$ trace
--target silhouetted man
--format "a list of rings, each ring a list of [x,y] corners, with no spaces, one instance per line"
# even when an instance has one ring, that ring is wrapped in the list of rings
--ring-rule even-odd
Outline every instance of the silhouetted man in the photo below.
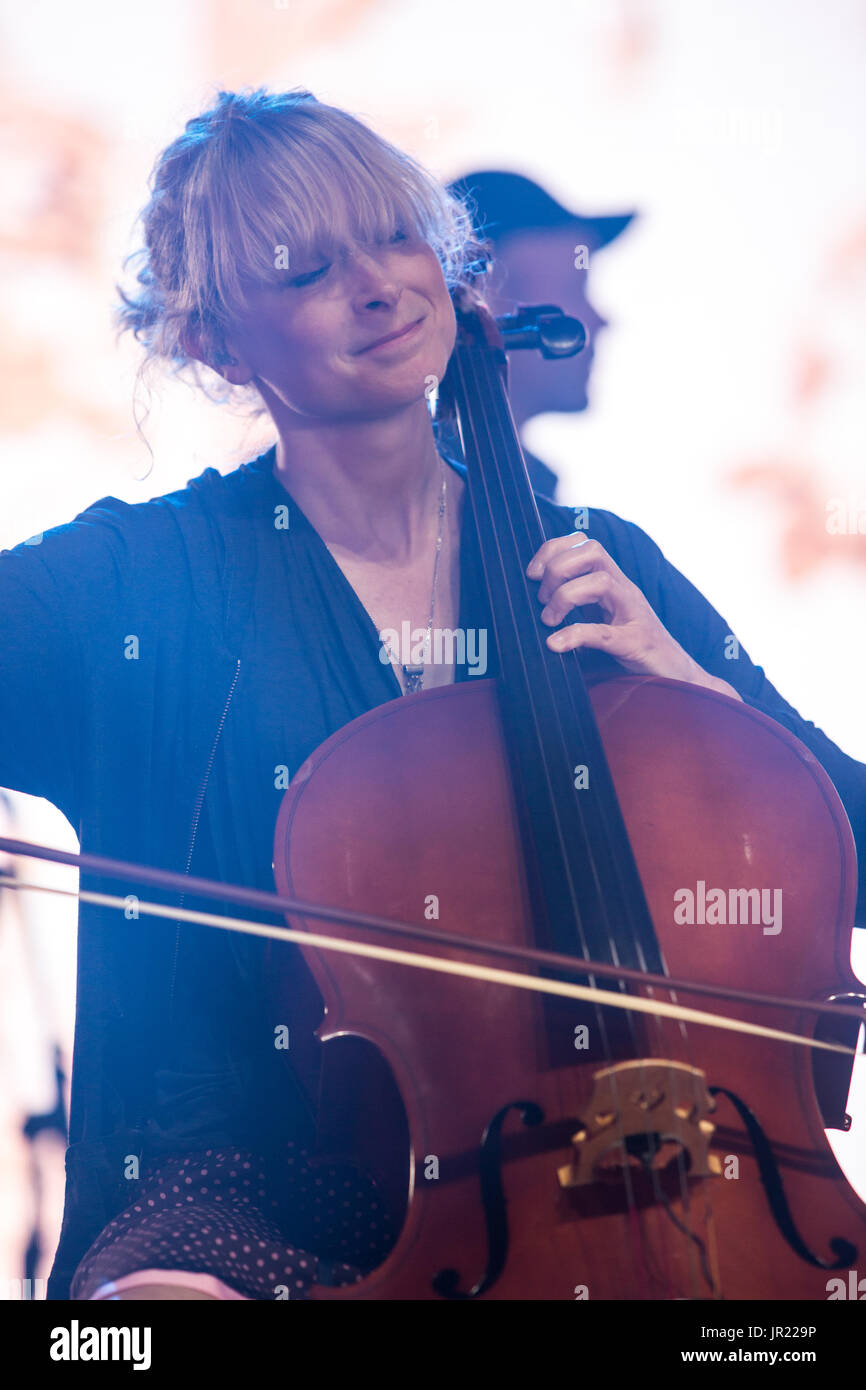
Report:
[[[484,291],[495,315],[511,312],[517,303],[550,303],[581,320],[588,332],[588,346],[574,358],[548,362],[537,352],[516,352],[509,357],[510,398],[519,432],[530,418],[546,412],[570,413],[584,410],[588,403],[588,385],[597,334],[607,324],[588,298],[588,277],[594,254],[622,233],[636,214],[589,218],[567,210],[540,186],[524,176],[504,171],[478,171],[466,175],[449,186],[458,196],[470,198],[477,234],[491,242],[495,261]],[[553,497],[558,480],[554,471],[524,448],[534,491]]]

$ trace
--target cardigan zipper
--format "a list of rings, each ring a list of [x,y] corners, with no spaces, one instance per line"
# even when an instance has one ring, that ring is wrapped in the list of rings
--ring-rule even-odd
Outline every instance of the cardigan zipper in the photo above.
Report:
[[[188,850],[184,874],[189,875],[195,847],[203,804],[218,746],[239,677],[241,662],[237,657],[235,671],[212,746],[208,763],[196,802],[191,828]],[[176,928],[176,935],[169,998],[169,1018],[173,1007],[182,924],[178,922]],[[182,893],[179,904],[180,909],[184,906],[186,895]]]

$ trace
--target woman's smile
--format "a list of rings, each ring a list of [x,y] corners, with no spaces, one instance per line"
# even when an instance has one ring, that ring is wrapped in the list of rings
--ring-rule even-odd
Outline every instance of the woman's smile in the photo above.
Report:
[[[393,348],[397,349],[408,343],[414,343],[425,320],[426,314],[400,329],[395,330],[374,341],[358,351],[356,355],[379,354]]]

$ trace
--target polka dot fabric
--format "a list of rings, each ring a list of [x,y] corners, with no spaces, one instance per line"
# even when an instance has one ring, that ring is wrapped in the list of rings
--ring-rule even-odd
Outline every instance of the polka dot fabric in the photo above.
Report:
[[[307,1153],[289,1144],[278,1192],[267,1180],[265,1166],[250,1153],[237,1150],[209,1150],[143,1166],[134,1202],[105,1227],[79,1264],[72,1282],[71,1298],[88,1300],[102,1285],[138,1270],[167,1269],[209,1273],[252,1300],[304,1299],[315,1282],[344,1285],[357,1281],[383,1260],[395,1238],[371,1178],[350,1163],[312,1163]],[[286,1231],[289,1224],[295,1244],[288,1243]]]

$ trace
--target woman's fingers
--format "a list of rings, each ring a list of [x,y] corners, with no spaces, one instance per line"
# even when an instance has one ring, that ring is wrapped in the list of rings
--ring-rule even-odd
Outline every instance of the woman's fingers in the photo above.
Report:
[[[555,588],[564,581],[606,564],[613,566],[613,562],[598,542],[590,539],[580,533],[573,533],[568,536],[554,538],[542,545],[527,568],[527,576],[540,581],[538,594],[541,601],[546,602]]]
[[[541,620],[550,626],[557,626],[573,608],[598,603],[613,621],[624,617],[628,596],[615,577],[605,570],[598,570],[561,583],[551,594],[541,614]]]
[[[631,625],[616,626],[600,623],[576,623],[563,628],[547,637],[546,642],[551,649],[560,652],[582,648],[593,648],[606,651],[624,664],[637,663],[643,670],[643,664],[637,653],[638,635],[631,629]]]
[[[527,570],[528,576],[541,575],[536,598],[543,604],[542,621],[549,626],[557,626],[573,608],[595,603],[602,607],[611,621],[624,621],[631,617],[640,591],[629,581],[598,541],[592,540],[581,533],[573,533],[569,536],[553,538],[540,548]]]
[[[627,578],[599,543],[576,532],[569,536],[554,538],[541,546],[527,570],[528,577],[540,579],[537,597],[544,606],[540,616],[545,625],[556,628],[573,609],[595,604],[602,609],[607,621],[600,623],[573,623],[546,638],[549,649],[562,652],[583,647],[606,651],[629,671],[662,675],[693,681],[705,675],[665,628],[640,589]]]

